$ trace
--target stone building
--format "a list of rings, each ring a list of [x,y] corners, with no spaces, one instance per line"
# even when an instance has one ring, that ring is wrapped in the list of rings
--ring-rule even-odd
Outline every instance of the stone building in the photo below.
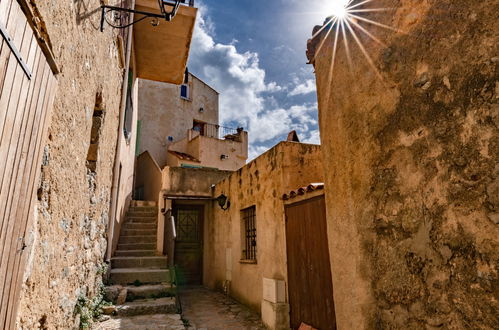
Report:
[[[359,13],[360,17],[394,28],[386,29],[360,20],[354,21],[379,39],[379,43],[355,28],[366,51],[361,51],[348,29],[350,59],[347,55],[342,33],[335,34],[336,24],[331,34],[326,29],[309,43],[309,57],[315,68],[317,79],[322,147],[325,175],[329,243],[338,329],[495,329],[499,326],[498,284],[499,236],[498,207],[499,69],[496,3],[473,1],[381,1],[364,4],[360,9],[389,8],[393,10]],[[335,53],[335,35],[339,36]],[[318,51],[326,35],[328,39]],[[371,56],[372,67],[365,54]]]
[[[305,193],[307,198],[323,196],[323,170],[321,158],[320,146],[291,142],[282,142],[267,152],[218,183],[214,188],[213,197],[226,196],[227,204],[223,209],[217,205],[212,207],[212,216],[205,221],[204,229],[207,234],[204,241],[204,262],[203,283],[214,288],[223,288],[232,296],[259,311],[265,324],[271,329],[289,329],[290,297],[294,290],[307,289],[309,283],[306,279],[314,280],[319,283],[321,272],[307,273],[313,277],[302,278],[296,282],[289,283],[288,269],[290,258],[288,245],[300,244],[289,237],[290,230],[285,219],[286,205],[304,198]],[[302,240],[321,241],[321,237],[315,236],[309,237],[302,233]],[[302,187],[297,198],[296,190]],[[331,281],[330,275],[322,278]],[[297,328],[300,324],[293,324],[293,328]],[[328,243],[323,239],[324,248]],[[314,309],[320,304],[313,304]]]
[[[1,196],[0,242],[0,328],[44,329],[49,328],[72,329],[82,321],[76,307],[99,295],[105,260],[109,260],[132,196],[137,122],[138,78],[182,84],[197,10],[183,1],[173,20],[158,25],[154,19],[148,19],[124,29],[114,29],[109,25],[126,25],[134,18],[124,12],[118,15],[102,10],[100,1],[20,1],[6,0],[0,2],[0,23],[2,30],[0,65],[2,89],[0,110],[3,130],[1,154],[2,177]],[[123,8],[131,8],[160,15],[157,1],[151,0],[105,2]],[[149,51],[154,43],[155,52]],[[165,63],[164,57],[172,59]]]

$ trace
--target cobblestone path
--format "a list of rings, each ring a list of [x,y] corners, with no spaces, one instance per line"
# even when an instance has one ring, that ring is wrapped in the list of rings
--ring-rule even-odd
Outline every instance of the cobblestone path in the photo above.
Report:
[[[265,329],[260,320],[260,316],[256,313],[232,299],[220,293],[212,291],[202,287],[183,288],[180,294],[183,314],[182,315],[183,319],[189,322],[187,329],[205,330],[232,329],[262,330]]]

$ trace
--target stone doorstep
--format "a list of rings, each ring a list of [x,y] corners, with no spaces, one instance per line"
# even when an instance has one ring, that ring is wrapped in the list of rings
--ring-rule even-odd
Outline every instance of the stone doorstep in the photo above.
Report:
[[[153,314],[175,314],[177,311],[176,305],[175,298],[169,297],[167,298],[151,299],[139,300],[131,302],[128,302],[122,305],[117,306],[117,315],[120,316],[148,315]]]
[[[131,257],[150,256],[155,256],[156,254],[156,250],[119,250],[115,251],[115,257]]]
[[[120,256],[118,257],[112,257],[111,262],[112,268],[138,268],[142,267],[147,268],[168,268],[167,257],[165,256]]]
[[[118,244],[117,250],[156,250],[156,241],[155,239],[154,243],[134,243]]]
[[[137,281],[144,284],[160,283],[167,282],[171,281],[170,274],[168,269],[154,269],[132,268],[117,268],[115,269],[111,269],[110,274],[110,278],[113,284],[120,284],[124,285],[131,284]]]
[[[121,235],[119,238],[119,244],[123,244],[142,243],[147,243],[154,242],[157,240],[156,235],[147,236],[143,235],[127,236]]]

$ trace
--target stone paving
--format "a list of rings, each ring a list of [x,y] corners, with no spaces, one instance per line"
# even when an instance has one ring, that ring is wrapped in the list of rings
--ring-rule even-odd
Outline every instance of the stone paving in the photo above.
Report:
[[[186,330],[179,314],[154,314],[152,315],[144,315],[129,317],[125,317],[113,318],[95,325],[92,329],[96,330],[158,330]]]
[[[183,319],[189,323],[187,329],[194,330],[242,329],[249,330],[261,330],[266,329],[260,320],[260,316],[256,313],[221,293],[215,292],[202,287],[182,288],[180,295],[182,305]]]

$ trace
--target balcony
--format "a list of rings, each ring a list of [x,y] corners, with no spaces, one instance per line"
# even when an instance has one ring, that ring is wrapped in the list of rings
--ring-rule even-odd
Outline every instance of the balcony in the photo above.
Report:
[[[230,128],[214,124],[202,123],[194,123],[193,128],[188,130],[186,138],[170,145],[168,153],[167,165],[174,167],[207,167],[222,170],[234,171],[244,166],[248,157],[248,133],[241,128]]]
[[[194,1],[186,1],[184,0],[176,15],[171,21],[159,20],[157,27],[147,19],[134,25],[134,44],[136,55],[136,65],[137,77],[145,79],[176,84],[181,84],[183,81],[189,53],[196,17],[197,13],[197,9],[193,7]],[[140,11],[156,13],[160,13],[157,0],[137,0],[135,9]],[[140,19],[142,16],[137,13],[135,20]]]

